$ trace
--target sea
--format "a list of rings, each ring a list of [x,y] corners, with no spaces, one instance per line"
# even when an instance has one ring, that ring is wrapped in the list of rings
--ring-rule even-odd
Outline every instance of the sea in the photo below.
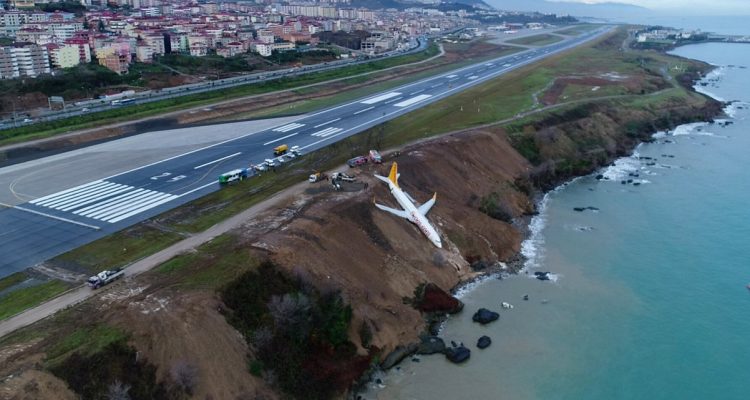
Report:
[[[592,175],[578,178],[547,194],[540,205],[541,213],[531,221],[531,235],[524,243],[525,271],[515,276],[491,276],[457,294],[466,305],[463,312],[446,320],[440,335],[447,342],[463,343],[472,350],[470,361],[454,366],[441,355],[408,357],[399,367],[376,377],[362,397],[370,399],[593,399],[750,399],[750,203],[750,45],[709,43],[678,48],[673,54],[705,61],[718,66],[697,88],[718,99],[733,102],[726,109],[727,118],[710,123],[695,123],[655,134],[656,142],[639,145],[631,155]],[[499,320],[483,327],[471,321],[472,314],[481,306],[500,312]],[[492,346],[483,350],[476,348],[477,339],[484,334],[492,338]],[[550,271],[550,281],[535,280],[533,272]],[[513,309],[503,309],[500,302],[511,303]],[[610,179],[596,180],[597,173]]]

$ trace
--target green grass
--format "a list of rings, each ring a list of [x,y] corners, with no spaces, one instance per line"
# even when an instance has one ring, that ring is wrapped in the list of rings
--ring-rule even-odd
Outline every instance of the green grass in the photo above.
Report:
[[[123,330],[102,324],[91,327],[81,328],[75,331],[58,341],[47,350],[46,354],[46,358],[48,365],[61,361],[65,356],[70,354],[75,351],[80,351],[87,356],[98,352],[111,343],[122,341],[127,338],[127,334]]]
[[[529,36],[521,38],[506,41],[506,43],[531,46],[541,46],[556,43],[564,39],[560,36],[548,34],[541,34],[539,35]]]
[[[188,288],[197,289],[216,289],[230,282],[249,270],[254,269],[258,266],[258,262],[247,250],[237,246],[237,238],[231,234],[223,234],[198,247],[197,251],[176,256],[158,267],[155,272],[176,280],[178,285]]]
[[[12,291],[0,299],[0,320],[5,319],[25,310],[34,307],[56,296],[69,289],[69,285],[61,281],[53,280],[41,284]]]
[[[91,274],[115,267],[121,267],[154,253],[180,240],[184,237],[176,233],[160,230],[140,224],[100,239],[56,257],[53,262],[58,261],[64,263],[74,263],[83,268]]]
[[[416,62],[429,58],[439,53],[438,46],[433,43],[421,52],[367,63],[293,77],[286,77],[258,84],[248,84],[227,89],[147,103],[73,117],[0,131],[0,146],[49,137],[79,129],[90,128],[107,124],[127,121],[205,105],[219,101],[289,89],[296,87],[324,82],[330,80],[372,72],[395,66]]]
[[[18,284],[28,279],[28,275],[23,272],[17,272],[1,279],[0,280],[0,292]]]

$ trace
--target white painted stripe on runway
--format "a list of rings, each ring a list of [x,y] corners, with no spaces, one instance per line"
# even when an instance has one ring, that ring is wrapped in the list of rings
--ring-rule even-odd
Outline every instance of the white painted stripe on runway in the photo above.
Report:
[[[108,196],[113,191],[128,185],[122,185],[108,182],[108,185],[102,186],[96,190],[88,193],[73,197],[68,198],[63,201],[57,202],[53,204],[44,205],[50,208],[61,209],[76,204],[80,204],[84,202],[93,201]]]
[[[113,188],[106,192],[101,194],[97,198],[81,200],[74,203],[69,204],[63,207],[58,207],[59,210],[63,211],[67,211],[87,205],[113,196],[133,189],[133,187],[126,185],[118,185],[118,187]]]
[[[293,130],[301,127],[305,125],[306,124],[296,123],[292,123],[278,128],[273,129],[273,131],[280,132],[285,132]]]
[[[340,128],[333,129],[333,130],[322,135],[320,135],[320,137],[324,137],[335,134],[343,130]]]
[[[21,211],[37,215],[64,222],[81,226],[96,230],[102,229],[98,226],[92,225],[69,219],[37,211],[26,208],[19,206],[12,206],[1,203],[0,204],[1,205]]]
[[[432,85],[431,88],[433,89],[443,85],[443,83],[439,83],[439,84]]]
[[[139,189],[138,192],[128,196],[123,197],[114,202],[103,205],[79,215],[91,218],[97,218],[116,209],[124,207],[133,202],[141,200],[141,199],[153,196],[153,192],[145,189]]]
[[[394,106],[399,107],[406,107],[415,104],[424,100],[428,98],[432,97],[432,95],[423,94],[401,102],[394,104]]]
[[[474,75],[467,78],[470,80],[474,80],[478,78],[478,76]]]
[[[337,121],[341,120],[341,117],[335,119],[319,124],[314,126],[314,128],[318,128],[329,124]]]
[[[138,209],[131,212],[110,220],[107,222],[115,223],[133,216],[168,202],[179,196],[174,196],[172,197],[166,198]]]
[[[374,97],[360,102],[363,104],[374,104],[381,101],[389,99],[393,97],[396,97],[401,95],[401,93],[397,92],[392,92],[375,97]]]
[[[166,199],[171,200],[177,197],[177,196],[170,194],[162,193],[157,196],[149,197],[138,202],[128,205],[128,207],[122,208],[110,213],[103,215],[97,218],[109,222],[113,223],[113,220],[122,215],[131,213],[135,210],[146,209],[152,208],[151,204]]]
[[[37,199],[30,202],[31,204],[42,205],[51,203],[56,202],[63,198],[70,196],[75,196],[78,194],[83,193],[108,183],[103,181],[97,181],[92,184],[84,185],[73,190],[67,190],[52,194],[43,198]]]
[[[242,152],[238,152],[215,160],[214,160],[198,166],[194,167],[194,170],[199,169],[206,166],[217,163],[230,158],[235,157],[241,154],[242,154]]]
[[[323,130],[314,133],[310,136],[315,136],[324,137],[331,134],[336,133],[342,130],[341,128],[330,127]]]
[[[181,194],[176,197],[182,197],[195,192],[201,190],[205,188],[213,185],[217,185],[218,183],[214,181],[214,182],[209,183],[193,189],[187,192]]]
[[[88,187],[88,186],[97,184],[101,182],[101,180],[91,182],[81,185],[68,189],[48,195],[29,201],[29,203],[34,204],[46,200],[50,198],[68,193],[74,191]]]
[[[294,136],[298,134],[300,132],[296,132],[276,139],[270,141],[263,144],[263,146],[265,146]]]
[[[417,91],[416,91],[409,94],[410,96],[415,95],[424,91],[426,89],[422,89]]]
[[[453,74],[449,75],[447,75],[446,78],[450,78],[449,79],[457,77],[457,75]]]
[[[111,206],[89,215],[90,218],[105,220],[110,217],[118,215],[123,212],[126,212],[134,208],[134,206],[139,206],[156,198],[161,198],[165,195],[170,195],[162,192],[147,191],[138,196]]]
[[[73,212],[73,214],[85,216],[88,216],[102,210],[115,204],[123,201],[127,201],[132,198],[137,197],[148,190],[140,188],[133,191],[127,193],[121,194],[117,196],[95,204],[80,209]]]
[[[387,101],[383,104],[389,104],[393,102],[397,101],[403,98],[403,96],[400,96],[402,97],[398,97]]]
[[[60,197],[56,198],[49,199],[43,202],[36,204],[43,206],[51,208],[55,208],[62,205],[66,204],[70,201],[93,195],[95,195],[103,190],[104,190],[116,184],[109,182],[102,182],[102,183],[92,186],[80,191],[69,193]]]
[[[375,108],[375,106],[371,106],[371,107],[366,108],[353,113],[355,115],[371,110]]]

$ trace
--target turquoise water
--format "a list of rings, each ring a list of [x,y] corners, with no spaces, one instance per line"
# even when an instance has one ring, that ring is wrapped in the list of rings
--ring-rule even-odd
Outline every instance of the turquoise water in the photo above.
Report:
[[[382,377],[384,385],[374,385],[366,397],[385,399],[486,398],[521,399],[750,399],[750,292],[746,287],[750,280],[750,45],[707,44],[677,49],[674,53],[724,66],[709,77],[710,85],[700,88],[724,99],[742,101],[730,108],[733,125],[693,124],[659,136],[656,143],[639,146],[634,157],[623,159],[603,172],[612,180],[598,181],[592,177],[581,178],[547,196],[542,215],[533,222],[537,232],[525,246],[530,269],[555,272],[555,282],[540,282],[528,276],[490,279],[463,294],[466,310],[446,323],[441,335],[447,340],[462,341],[472,349],[472,359],[462,367],[449,364],[441,357],[421,357],[420,362],[406,361],[401,368]],[[484,328],[471,323],[471,313],[480,306],[501,311],[501,320]],[[485,333],[494,339],[491,347],[482,351],[475,347],[476,339]],[[600,211],[575,212],[574,207],[596,206]],[[514,310],[499,310],[502,300],[514,304]],[[638,186],[620,184],[622,178],[643,183]]]

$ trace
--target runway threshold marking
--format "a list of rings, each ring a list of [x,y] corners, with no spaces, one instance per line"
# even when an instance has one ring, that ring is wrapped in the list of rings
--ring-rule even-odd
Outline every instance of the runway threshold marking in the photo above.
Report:
[[[399,97],[386,101],[384,104],[389,104],[399,100],[403,98],[403,96]]]
[[[279,132],[287,132],[301,127],[305,125],[306,124],[296,123],[293,123],[286,125],[273,129],[272,131]]]
[[[198,166],[194,167],[194,170],[200,169],[200,168],[217,163],[230,158],[235,157],[241,154],[242,154],[242,152],[238,152],[233,154],[211,161]]]

